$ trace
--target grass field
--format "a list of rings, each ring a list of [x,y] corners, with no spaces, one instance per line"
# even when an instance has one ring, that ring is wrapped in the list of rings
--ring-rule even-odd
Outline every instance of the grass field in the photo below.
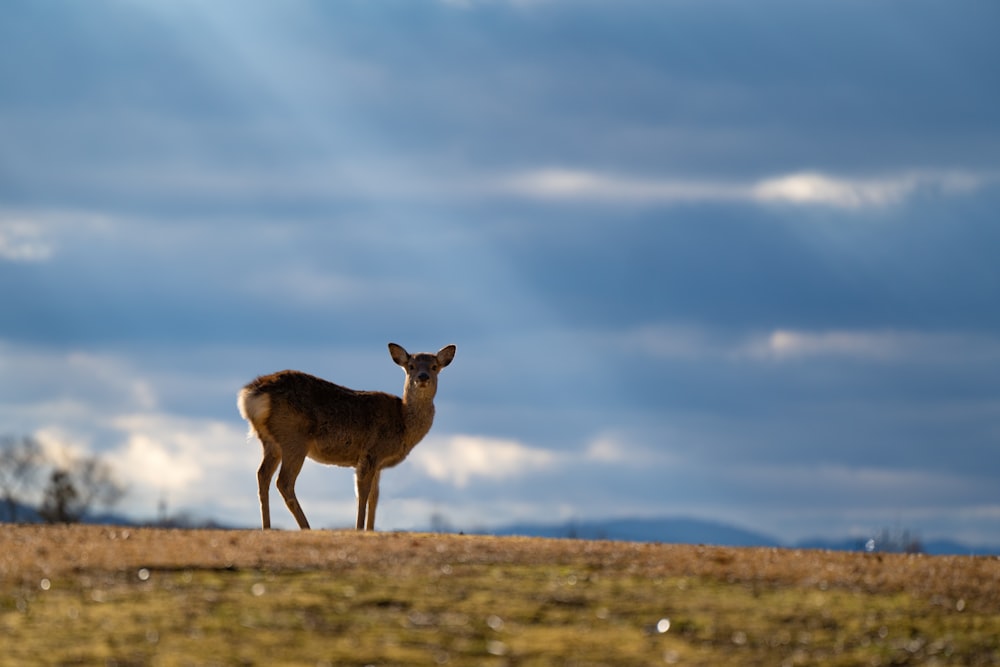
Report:
[[[0,647],[3,664],[122,665],[631,665],[1000,665],[1000,558],[940,557],[401,533],[194,531],[84,526],[0,526]]]

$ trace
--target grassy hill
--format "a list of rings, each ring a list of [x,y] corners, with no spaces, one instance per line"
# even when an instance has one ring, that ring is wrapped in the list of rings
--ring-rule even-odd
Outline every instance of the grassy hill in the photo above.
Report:
[[[1000,663],[1000,560],[990,557],[942,557],[526,538],[390,533],[173,530],[91,526],[5,526],[0,528],[0,647],[10,664],[476,665],[655,664],[718,665],[991,665]]]

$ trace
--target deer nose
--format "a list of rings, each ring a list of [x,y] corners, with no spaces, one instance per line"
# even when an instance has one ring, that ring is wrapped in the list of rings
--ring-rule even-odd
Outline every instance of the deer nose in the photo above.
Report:
[[[421,371],[417,376],[417,380],[420,382],[427,382],[430,378],[430,374],[425,371]]]

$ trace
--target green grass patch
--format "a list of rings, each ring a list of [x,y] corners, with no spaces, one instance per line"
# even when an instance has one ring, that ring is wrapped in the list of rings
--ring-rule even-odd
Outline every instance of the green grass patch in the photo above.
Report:
[[[277,570],[248,568],[132,570],[109,573],[72,572],[49,579],[0,584],[0,640],[5,664],[114,665],[569,665],[656,664],[711,665],[995,665],[1000,663],[1000,613],[966,608],[959,602],[916,597],[900,592],[881,593],[821,584],[805,587],[763,582],[750,583],[698,576],[647,576],[627,568],[598,567],[584,560],[579,565],[457,562],[391,568],[348,567]]]

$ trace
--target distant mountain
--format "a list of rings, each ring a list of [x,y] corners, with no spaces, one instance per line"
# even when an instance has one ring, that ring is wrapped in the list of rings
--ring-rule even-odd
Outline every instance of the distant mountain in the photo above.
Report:
[[[972,546],[950,540],[931,540],[923,542],[923,545],[925,553],[936,555],[1000,555],[1000,545],[978,545]]]
[[[772,536],[725,523],[691,518],[632,518],[593,520],[574,520],[558,523],[517,523],[494,528],[465,531],[471,534],[626,541],[636,542],[692,544],[741,547],[779,547],[841,551],[865,551],[869,539],[861,537],[832,538],[820,537],[802,540],[791,544],[784,543]],[[117,525],[154,525],[179,528],[234,528],[210,519],[202,519],[183,514],[156,521],[138,521],[120,514],[105,513],[84,516],[82,523]],[[919,542],[923,552],[930,555],[1000,555],[1000,545],[972,545],[952,540],[938,539]],[[41,519],[34,507],[18,504],[16,520],[20,523],[40,523]],[[0,505],[0,524],[7,520],[7,508]],[[439,526],[429,532],[442,532]]]
[[[15,520],[20,523],[36,523],[41,522],[41,518],[37,511],[34,507],[15,501],[14,506]],[[11,509],[7,502],[4,501],[0,503],[0,522],[6,522],[10,520],[10,513]]]
[[[838,551],[866,551],[867,538],[859,538],[849,537],[847,538],[811,538],[798,541],[791,545],[793,548]]]
[[[499,527],[486,532],[497,535],[515,535],[531,537],[543,537],[616,540],[621,541],[699,544],[726,546],[780,546],[780,542],[774,537],[723,523],[687,518],[624,518],[605,520],[576,520],[555,524],[518,524]]]
[[[528,523],[512,524],[478,532],[496,535],[514,535],[532,537],[599,539],[639,542],[675,543],[743,547],[780,547],[842,551],[866,551],[868,539],[856,537],[807,539],[791,544],[783,543],[775,537],[724,523],[690,518],[623,518],[600,520],[572,520],[567,522],[538,524]],[[919,541],[923,552],[932,555],[1000,555],[1000,545],[970,545],[951,540]]]
[[[234,527],[211,519],[203,519],[184,513],[173,515],[163,519],[143,521],[110,511],[97,514],[86,514],[81,518],[80,523],[87,524],[125,526],[156,526],[170,528],[197,528],[230,529]],[[16,523],[31,524],[43,523],[43,520],[35,507],[16,502]],[[9,522],[9,510],[6,504],[0,504],[0,524]]]

